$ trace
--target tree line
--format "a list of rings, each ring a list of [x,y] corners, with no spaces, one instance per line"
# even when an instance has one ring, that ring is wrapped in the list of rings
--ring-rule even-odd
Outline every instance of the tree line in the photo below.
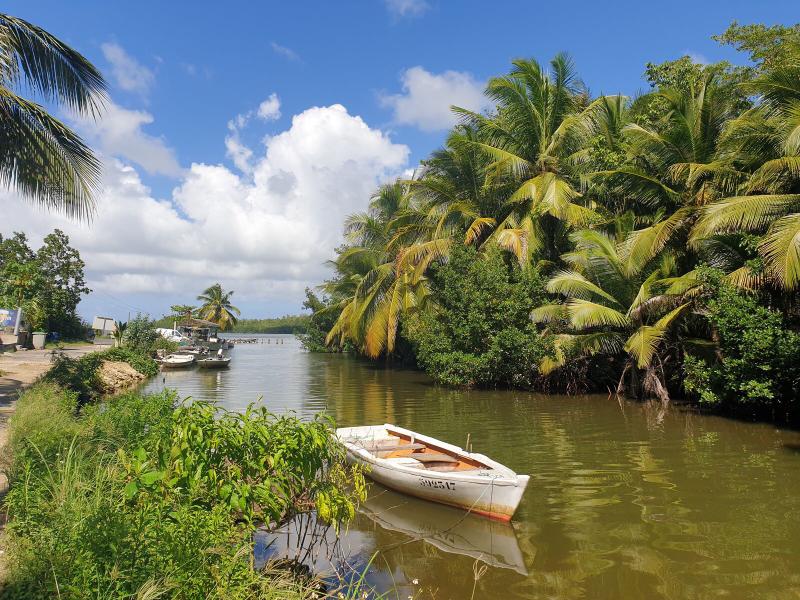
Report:
[[[636,97],[590,95],[567,54],[558,54],[547,66],[530,59],[515,60],[509,73],[490,79],[485,92],[494,108],[482,114],[453,106],[459,120],[442,147],[422,162],[413,177],[379,187],[366,212],[350,216],[344,225],[345,241],[332,262],[334,276],[308,295],[306,306],[313,311],[307,344],[311,349],[352,350],[371,358],[390,357],[413,360],[442,382],[470,386],[504,385],[569,390],[603,389],[636,396],[688,395],[704,402],[782,408],[796,402],[797,369],[786,368],[797,349],[797,287],[800,280],[800,26],[733,25],[715,39],[748,54],[750,65],[700,64],[687,57],[645,67],[651,90]]]
[[[5,238],[0,234],[0,307],[12,309],[22,307],[25,319],[33,331],[42,330],[56,332],[67,338],[83,337],[86,329],[77,313],[77,306],[83,295],[89,293],[84,274],[85,265],[77,249],[70,246],[68,236],[57,229],[44,238],[41,247],[35,251],[31,248],[25,233],[17,232]]]

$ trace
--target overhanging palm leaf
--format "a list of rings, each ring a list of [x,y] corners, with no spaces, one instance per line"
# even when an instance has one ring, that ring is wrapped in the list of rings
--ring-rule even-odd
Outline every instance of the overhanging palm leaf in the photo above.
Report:
[[[769,273],[786,289],[795,289],[800,282],[800,214],[793,214],[778,219],[769,229],[760,246],[761,251],[765,257]]]
[[[638,328],[628,339],[625,344],[624,349],[627,352],[635,359],[637,367],[641,369],[647,368],[651,363],[657,349],[658,345],[663,339],[669,327],[675,320],[690,304],[686,303],[674,309],[662,317],[654,325],[644,325]]]
[[[739,196],[725,199],[706,206],[701,211],[701,215],[693,228],[690,241],[695,244],[700,240],[716,233],[763,230],[777,218],[800,209],[800,194],[783,194],[779,195],[767,195]]]
[[[62,104],[80,114],[97,115],[105,97],[105,83],[100,73],[84,57],[44,30],[19,18],[0,14],[0,181],[19,190],[26,198],[48,209],[62,211],[71,216],[83,219],[89,218],[94,210],[93,198],[100,184],[100,163],[78,136],[38,105],[17,95],[12,89],[26,88],[47,101]]]

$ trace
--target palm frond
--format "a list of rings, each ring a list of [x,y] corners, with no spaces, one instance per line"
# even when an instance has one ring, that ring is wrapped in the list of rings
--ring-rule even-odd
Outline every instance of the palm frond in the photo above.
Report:
[[[689,241],[696,244],[702,239],[716,233],[748,231],[748,232],[766,229],[775,219],[800,208],[800,194],[784,194],[780,195],[760,195],[732,197],[710,204],[701,209],[700,217],[694,226]]]
[[[609,307],[591,301],[575,298],[577,299],[570,299],[567,303],[567,309],[571,326],[579,331],[594,327],[601,327],[605,326],[614,327],[625,327],[630,325],[630,320],[624,313]]]
[[[14,187],[35,203],[48,209],[63,211],[69,216],[88,220],[94,212],[94,195],[100,187],[101,165],[91,149],[73,132],[39,106],[18,96],[0,85],[0,182],[8,186]]]
[[[0,14],[0,38],[2,75],[13,86],[25,85],[48,101],[63,104],[80,114],[97,114],[105,99],[106,83],[100,72],[82,55],[45,30],[22,19],[5,14]]]
[[[650,364],[657,349],[659,344],[664,337],[670,325],[689,305],[689,303],[685,303],[672,310],[661,318],[653,325],[644,325],[638,328],[628,339],[625,344],[624,349],[627,352],[636,360],[637,367],[641,369],[647,368]]]
[[[776,220],[769,229],[759,248],[765,259],[767,270],[772,276],[783,288],[791,290],[796,288],[800,282],[800,214],[795,213]]]

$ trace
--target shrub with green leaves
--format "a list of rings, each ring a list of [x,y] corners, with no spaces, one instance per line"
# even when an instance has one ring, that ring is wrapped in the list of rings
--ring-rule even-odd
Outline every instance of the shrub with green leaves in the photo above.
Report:
[[[148,354],[154,351],[156,342],[161,336],[156,330],[155,321],[150,320],[148,316],[140,313],[133,319],[127,322],[123,338],[123,346],[129,349],[142,354]]]
[[[756,296],[742,293],[722,281],[720,272],[706,270],[705,275],[707,290],[706,311],[713,338],[717,340],[714,356],[705,357],[688,355],[685,359],[685,389],[705,404],[762,409],[796,409],[800,394],[800,335],[786,328],[782,314],[760,304]]]
[[[537,376],[537,365],[550,350],[550,341],[540,335],[530,319],[531,310],[542,303],[545,291],[538,273],[533,267],[524,271],[515,263],[505,259],[499,252],[479,253],[472,247],[463,246],[454,249],[447,263],[433,268],[430,300],[435,306],[406,325],[404,333],[414,345],[418,362],[438,382],[451,385],[489,387],[500,385],[526,388],[532,385]]]
[[[149,396],[127,394],[75,411],[73,393],[39,383],[25,393],[11,422],[10,492],[6,495],[8,565],[4,597],[23,598],[124,598],[161,596],[188,599],[226,598],[307,599],[314,597],[307,583],[253,568],[251,558],[255,527],[263,521],[280,523],[299,512],[313,511],[334,524],[345,523],[354,515],[354,503],[363,498],[364,482],[361,472],[347,466],[332,436],[332,423],[320,417],[306,424],[291,416],[279,417],[253,406],[240,415],[221,411],[209,403],[176,404],[172,392]]]
[[[52,367],[43,377],[44,381],[50,382],[76,393],[80,403],[86,403],[97,399],[101,394],[103,386],[98,373],[103,361],[118,361],[125,362],[144,375],[151,377],[157,374],[159,365],[150,357],[127,348],[113,348],[104,352],[93,352],[77,358],[72,358],[61,352],[54,351],[52,358]]]

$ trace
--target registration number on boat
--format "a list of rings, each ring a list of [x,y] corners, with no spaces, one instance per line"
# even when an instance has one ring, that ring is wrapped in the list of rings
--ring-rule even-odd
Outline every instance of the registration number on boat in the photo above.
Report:
[[[438,489],[455,490],[455,482],[439,480],[426,479],[421,477],[419,480],[421,487],[428,487]]]

